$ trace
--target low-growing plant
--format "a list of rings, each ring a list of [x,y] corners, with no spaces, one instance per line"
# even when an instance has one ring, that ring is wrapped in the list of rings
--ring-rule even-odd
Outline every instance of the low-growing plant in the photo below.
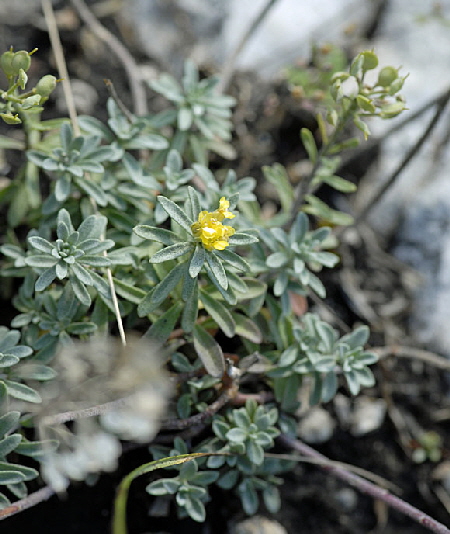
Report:
[[[124,110],[121,102],[109,98],[107,125],[87,115],[72,123],[67,119],[41,121],[41,112],[58,80],[46,75],[31,89],[27,87],[32,52],[9,50],[0,56],[0,66],[9,84],[1,93],[1,119],[15,127],[24,126],[26,145],[16,145],[3,136],[0,141],[6,148],[22,150],[25,159],[13,182],[0,193],[9,226],[2,243],[2,277],[17,278],[18,293],[10,295],[18,312],[10,327],[0,327],[0,398],[3,414],[0,419],[0,504],[7,508],[13,495],[22,500],[27,494],[26,482],[38,476],[38,470],[21,463],[21,454],[41,461],[43,478],[54,490],[63,491],[71,480],[84,480],[91,472],[116,469],[121,438],[148,444],[154,461],[128,477],[118,497],[116,533],[124,532],[124,500],[133,477],[166,466],[176,473],[152,480],[146,491],[160,500],[175,499],[179,516],[204,522],[212,485],[234,491],[247,515],[256,513],[260,499],[271,513],[280,509],[279,476],[293,465],[291,460],[267,456],[279,434],[296,435],[295,416],[305,389],[309,390],[309,405],[330,401],[341,387],[355,395],[375,382],[369,366],[377,361],[377,355],[364,349],[370,335],[366,325],[342,336],[315,312],[299,313],[297,303],[312,293],[323,299],[327,292],[319,273],[338,264],[337,241],[328,225],[351,224],[351,216],[331,208],[316,195],[319,185],[326,184],[341,192],[353,192],[357,186],[337,175],[342,151],[361,142],[359,136],[346,137],[353,124],[368,138],[367,117],[391,118],[405,108],[400,92],[405,79],[394,67],[383,67],[371,85],[365,75],[379,66],[374,51],[360,52],[347,68],[318,77],[326,105],[318,109],[319,134],[303,128],[300,135],[313,169],[295,188],[280,163],[263,169],[266,179],[277,187],[279,211],[267,219],[253,190],[257,180],[238,176],[231,169],[212,171],[208,166],[210,150],[230,158],[233,154],[231,112],[235,99],[215,93],[216,78],[201,77],[194,63],[187,61],[182,84],[165,74],[150,86],[168,100],[168,110],[139,118]],[[173,441],[168,447],[150,443],[158,431],[170,431]]]

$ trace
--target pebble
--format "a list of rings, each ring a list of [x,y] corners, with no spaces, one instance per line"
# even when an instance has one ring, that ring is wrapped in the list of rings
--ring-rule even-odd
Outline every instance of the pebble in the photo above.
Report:
[[[77,112],[81,114],[92,115],[94,111],[98,99],[98,95],[96,90],[93,86],[82,80],[78,79],[72,79],[71,82],[75,105]],[[65,97],[62,88],[62,84],[58,84],[55,91],[56,105],[59,111],[64,114],[67,114],[68,110]]]
[[[386,402],[382,399],[372,399],[365,396],[356,398],[351,418],[350,431],[354,436],[361,436],[369,433],[379,428],[384,420],[386,412]]]
[[[254,516],[236,524],[230,528],[229,534],[288,534],[286,529],[281,524],[274,520],[272,520],[262,516]]]
[[[298,425],[298,434],[305,442],[314,444],[315,443],[323,443],[330,439],[333,433],[336,424],[332,417],[323,407],[315,406],[310,409],[301,419]]]

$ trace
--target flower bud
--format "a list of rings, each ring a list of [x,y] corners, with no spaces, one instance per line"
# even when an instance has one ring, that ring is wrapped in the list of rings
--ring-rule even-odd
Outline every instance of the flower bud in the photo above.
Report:
[[[37,94],[26,98],[22,101],[22,109],[29,109],[40,104],[41,99],[40,95]]]
[[[397,79],[398,75],[398,70],[391,66],[386,66],[380,70],[378,77],[377,84],[382,87],[388,87]]]
[[[334,73],[331,79],[332,84],[333,83],[337,81],[341,82],[344,81],[349,78],[350,74],[348,72],[340,71]]]
[[[21,124],[21,120],[16,113],[16,115],[14,115],[10,114],[12,113],[0,113],[0,116],[6,124],[14,125]]]
[[[0,66],[8,78],[19,76],[21,69],[25,72],[30,68],[31,63],[31,59],[29,54],[24,50],[14,52],[11,50],[4,53],[0,56]]]
[[[364,111],[370,113],[375,113],[375,107],[372,101],[368,98],[364,96],[360,95],[359,94],[356,98],[358,106]]]
[[[28,77],[24,70],[22,69],[19,70],[18,78],[17,82],[18,82],[20,88],[23,90],[25,89],[27,81],[28,81]]]
[[[398,77],[398,78],[394,80],[389,88],[388,92],[390,96],[393,96],[401,90],[404,84],[406,77],[404,78]]]
[[[357,96],[359,91],[359,87],[357,79],[353,76],[351,76],[348,78],[343,82],[341,87],[343,95],[347,97],[352,99],[356,97]]]
[[[35,87],[36,93],[41,96],[41,103],[48,99],[50,95],[55,88],[57,83],[55,76],[50,75],[46,75],[41,78]]]
[[[378,65],[378,58],[376,54],[374,52],[370,51],[365,51],[360,54],[363,58],[362,70],[366,71],[371,70],[377,67]]]
[[[12,77],[13,75],[12,65],[12,61],[14,57],[14,52],[10,51],[8,51],[3,53],[0,57],[0,66],[3,71],[8,78]]]
[[[326,116],[326,119],[329,124],[333,126],[336,126],[338,121],[338,116],[337,111],[333,109],[328,112]]]
[[[22,68],[26,72],[30,67],[31,63],[31,59],[28,53],[24,50],[15,53],[13,58],[11,62],[11,66],[13,71],[13,76],[18,76]]]
[[[404,102],[400,101],[395,101],[397,102],[390,103],[385,105],[381,108],[380,117],[384,119],[392,118],[398,115],[403,111],[405,110],[405,106]]]

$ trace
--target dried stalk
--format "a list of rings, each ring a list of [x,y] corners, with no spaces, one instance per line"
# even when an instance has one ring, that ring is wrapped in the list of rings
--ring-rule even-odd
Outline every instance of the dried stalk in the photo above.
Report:
[[[39,490],[16,502],[0,510],[0,520],[1,520],[21,512],[38,504],[48,499],[55,493],[53,489],[49,486],[45,486]]]
[[[71,85],[67,67],[61,43],[51,0],[42,0],[42,7],[48,28],[50,39],[54,53],[60,77],[62,77],[64,93],[66,100],[73,129],[74,135],[78,136],[81,134],[78,122],[77,114]],[[111,270],[107,268],[107,276],[111,292],[114,310],[122,345],[126,346],[126,338],[117,298]],[[95,211],[98,211],[95,200],[91,198],[91,203]],[[104,250],[104,256],[107,257],[107,252]],[[82,0],[74,0],[75,3]]]
[[[146,96],[142,80],[140,76],[138,67],[133,57],[115,35],[114,35],[101,24],[87,6],[83,0],[71,0],[72,4],[81,18],[89,27],[96,37],[102,40],[107,46],[117,57],[122,64],[125,70],[129,80],[135,114],[139,116],[144,115],[148,113]]]
[[[423,512],[382,488],[352,473],[340,466],[336,465],[323,455],[300,441],[286,435],[282,435],[277,439],[283,445],[300,453],[305,456],[319,460],[318,465],[325,471],[334,475],[357,489],[363,493],[383,502],[390,507],[409,517],[432,532],[439,534],[450,534],[450,530],[446,526],[432,518]]]

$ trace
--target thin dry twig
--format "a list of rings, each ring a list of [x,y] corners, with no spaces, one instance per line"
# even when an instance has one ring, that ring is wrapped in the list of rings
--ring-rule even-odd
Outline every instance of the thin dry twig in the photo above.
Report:
[[[102,40],[117,57],[123,65],[129,80],[134,111],[136,115],[140,116],[148,113],[146,96],[142,80],[140,76],[138,67],[133,57],[115,35],[114,35],[101,24],[85,4],[83,0],[71,0],[72,4],[81,18],[98,38]]]
[[[450,361],[447,359],[433,352],[417,348],[398,345],[391,345],[393,346],[379,347],[372,347],[370,350],[378,354],[380,359],[392,356],[413,359],[419,360],[438,368],[450,371]]]
[[[251,23],[238,42],[229,57],[225,62],[219,82],[217,86],[217,91],[221,93],[227,90],[229,84],[232,76],[236,61],[239,56],[253,34],[259,27],[266,17],[271,8],[276,4],[277,0],[268,0],[266,4],[256,18]]]
[[[97,416],[108,412],[113,409],[119,408],[125,405],[129,399],[127,398],[122,398],[102,404],[85,408],[63,412],[53,415],[46,416],[41,420],[41,424],[46,426],[62,424],[71,421],[84,418]]]
[[[64,95],[67,104],[69,115],[71,121],[75,136],[79,136],[80,132],[75,104],[69,76],[62,46],[52,5],[51,0],[42,0],[41,4],[48,29],[50,40],[54,54],[60,78],[62,79],[62,83]]]
[[[119,303],[116,295],[115,286],[113,278],[111,269],[109,268],[106,270],[109,286],[111,290],[111,296],[116,319],[120,337],[123,346],[127,345],[125,332],[121,315],[119,307]],[[107,258],[107,251],[104,251],[103,254]]]
[[[359,213],[356,217],[354,223],[355,225],[366,219],[375,206],[393,185],[401,173],[418,153],[420,149],[427,140],[443,115],[443,112],[447,105],[450,99],[450,88],[433,103],[437,106],[435,112],[427,127],[419,138],[407,152],[402,160],[397,167],[379,190],[359,209]]]
[[[236,384],[232,384],[231,387],[226,388],[215,401],[206,407],[202,412],[185,419],[180,419],[176,418],[163,420],[161,424],[161,430],[181,430],[202,424],[209,419],[236,396],[238,390]]]
[[[448,491],[441,485],[439,485],[434,488],[434,491],[436,495],[446,510],[449,515],[450,515],[450,497]]]
[[[39,490],[16,502],[0,510],[0,521],[34,506],[44,501],[49,499],[55,493],[53,489],[49,486],[45,486]]]
[[[51,0],[42,0],[42,7],[47,24],[50,38],[60,76],[63,78],[63,84],[64,92],[75,137],[81,134],[78,122],[77,114],[71,85],[66,62],[60,39],[55,16],[52,5]],[[111,292],[114,310],[122,345],[126,346],[126,338],[114,283],[111,270],[107,267],[107,276]],[[91,196],[90,201],[95,211],[98,211],[97,204]],[[73,0],[74,3],[81,2],[82,5],[82,0]],[[104,250],[103,254],[106,258],[108,253]]]
[[[125,105],[118,95],[116,90],[112,81],[108,79],[104,79],[105,85],[111,97],[116,103],[119,108],[130,124],[132,124],[135,119],[132,114]]]
[[[379,145],[389,137],[401,130],[410,123],[413,122],[419,118],[425,113],[434,107],[440,104],[450,90],[448,87],[444,92],[433,98],[427,102],[421,107],[414,112],[409,114],[401,120],[395,122],[395,124],[388,129],[381,137],[376,136],[372,137],[366,142],[364,144],[346,152],[342,159],[342,165],[346,165],[355,160],[358,160],[364,152],[366,152],[376,146]]]
[[[382,487],[389,488],[397,493],[402,493],[402,489],[386,479],[371,472],[353,465],[342,462],[325,459],[314,458],[304,455],[304,456],[284,454],[269,453],[265,453],[265,457],[291,461],[296,461],[316,465],[326,465],[343,468],[377,484]]]
[[[285,446],[311,458],[318,459],[324,463],[318,465],[324,470],[343,480],[365,494],[382,501],[399,512],[409,517],[429,530],[438,534],[450,534],[450,530],[444,525],[418,509],[382,488],[339,466],[326,463],[330,460],[320,453],[300,441],[283,434],[277,440]]]

